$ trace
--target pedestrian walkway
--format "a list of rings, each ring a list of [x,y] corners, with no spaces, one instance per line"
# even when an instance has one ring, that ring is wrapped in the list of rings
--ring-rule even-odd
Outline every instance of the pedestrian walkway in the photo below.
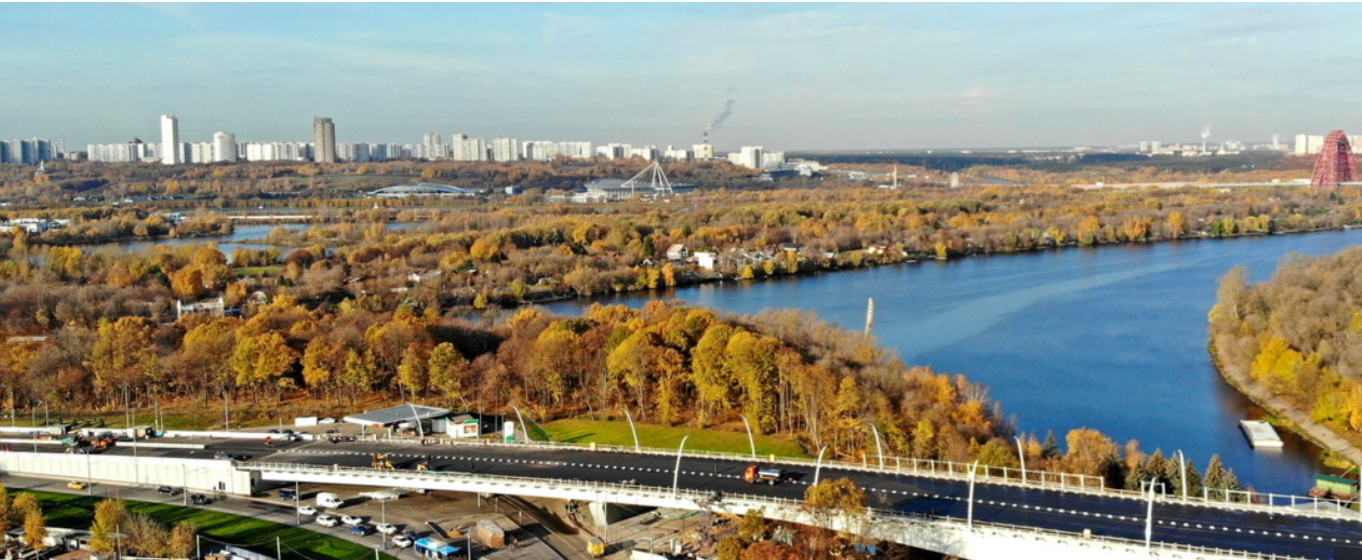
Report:
[[[1273,394],[1265,387],[1257,383],[1242,368],[1228,365],[1217,359],[1217,368],[1221,373],[1223,378],[1253,402],[1280,418],[1287,420],[1293,430],[1322,447],[1337,453],[1356,465],[1362,465],[1362,450],[1328,428],[1313,421],[1308,414],[1297,409],[1281,398]]]

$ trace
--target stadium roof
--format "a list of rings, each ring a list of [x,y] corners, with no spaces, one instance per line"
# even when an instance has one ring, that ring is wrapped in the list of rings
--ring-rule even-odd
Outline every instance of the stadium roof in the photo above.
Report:
[[[410,422],[416,420],[425,420],[442,417],[450,414],[450,410],[441,408],[410,404],[402,405],[345,417],[344,422],[371,426],[376,425],[388,426],[402,422]]]
[[[479,191],[458,186],[429,183],[415,183],[417,184],[399,185],[376,190],[368,193],[372,196],[383,198],[400,198],[422,196],[475,196],[483,194]]]

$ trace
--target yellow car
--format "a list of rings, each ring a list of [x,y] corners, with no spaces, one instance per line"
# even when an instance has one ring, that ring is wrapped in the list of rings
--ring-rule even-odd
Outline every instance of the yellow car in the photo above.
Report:
[[[71,489],[75,489],[79,490],[87,488],[88,484],[82,481],[71,481],[66,485]]]

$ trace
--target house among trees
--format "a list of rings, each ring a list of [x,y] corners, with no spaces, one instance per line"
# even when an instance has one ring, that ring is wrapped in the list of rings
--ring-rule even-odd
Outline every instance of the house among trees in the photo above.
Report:
[[[694,253],[697,266],[702,269],[710,271],[714,270],[716,265],[718,256],[717,253],[708,251],[702,251]]]
[[[686,260],[690,255],[689,249],[683,244],[672,244],[667,250],[666,255],[669,260],[676,261]]]
[[[217,299],[204,302],[186,304],[181,300],[176,300],[177,321],[186,314],[199,313],[208,313],[215,317],[223,317],[225,313],[225,305],[223,297],[218,297]]]

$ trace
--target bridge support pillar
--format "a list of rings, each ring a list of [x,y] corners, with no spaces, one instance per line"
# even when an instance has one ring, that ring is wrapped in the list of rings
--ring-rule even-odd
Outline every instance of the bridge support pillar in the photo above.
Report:
[[[624,520],[640,513],[640,508],[636,507],[625,506],[604,502],[597,501],[589,503],[589,509],[593,519],[598,527],[604,526]]]

